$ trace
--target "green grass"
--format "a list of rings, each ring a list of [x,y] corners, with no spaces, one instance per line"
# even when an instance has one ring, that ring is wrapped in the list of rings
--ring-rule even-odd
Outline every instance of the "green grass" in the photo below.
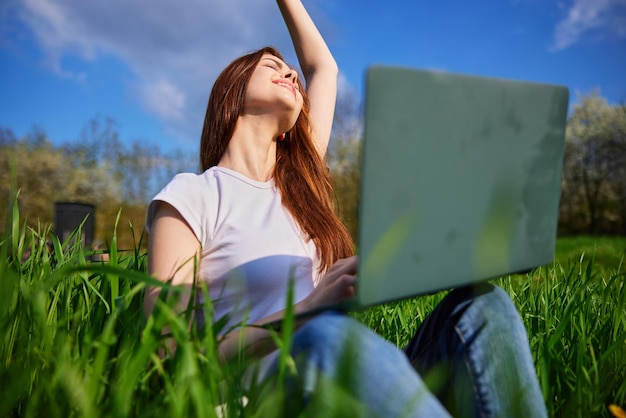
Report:
[[[519,311],[529,336],[531,350],[550,417],[594,417],[609,416],[607,408],[610,404],[626,406],[626,298],[624,257],[626,253],[626,238],[577,237],[558,239],[555,261],[550,265],[539,268],[528,274],[504,277],[493,281],[510,295]],[[357,317],[386,338],[401,347],[408,343],[418,325],[414,319],[423,320],[444,296],[443,292],[435,295],[406,300],[370,309]]]
[[[626,249],[626,237],[600,237],[578,236],[576,237],[567,237],[561,238],[557,241],[555,258],[562,266],[567,266],[579,263],[581,256],[588,260],[593,259],[594,270],[594,274],[598,275],[609,276],[619,269],[624,257],[624,249]]]
[[[218,323],[199,330],[189,326],[188,314],[175,315],[173,308],[175,298],[160,298],[150,319],[143,318],[142,297],[145,287],[155,282],[146,274],[146,254],[136,249],[122,251],[112,239],[109,263],[89,262],[90,253],[70,241],[61,243],[45,225],[33,230],[22,227],[15,209],[6,236],[0,242],[0,417],[47,417],[216,416],[217,406],[225,416],[294,416],[284,379],[257,385],[246,391],[240,384],[246,361],[238,360],[224,366],[217,365],[216,354]],[[526,275],[501,278],[496,281],[513,297],[528,331],[531,348],[550,416],[562,417],[608,416],[607,404],[626,405],[626,294],[622,264],[625,248],[624,239],[600,238],[579,238],[559,241],[557,262]],[[418,324],[444,295],[439,294],[376,307],[358,318],[400,347],[410,338]],[[350,416],[351,404],[335,390],[328,390],[329,398],[309,406],[301,416],[314,416],[322,410],[326,416]],[[288,376],[293,369],[288,355],[281,360],[281,376]],[[278,346],[288,347],[290,332],[274,336]],[[168,351],[167,338],[176,340],[177,351]],[[289,331],[293,318],[287,317],[285,325]],[[141,237],[137,237],[135,248],[140,248]],[[45,244],[51,239],[53,251]],[[163,285],[175,295],[177,290]],[[163,335],[164,326],[170,333]]]

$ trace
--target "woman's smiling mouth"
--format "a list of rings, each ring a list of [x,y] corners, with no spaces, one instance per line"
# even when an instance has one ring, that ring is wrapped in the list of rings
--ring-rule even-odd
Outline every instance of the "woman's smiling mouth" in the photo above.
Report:
[[[282,80],[274,80],[273,83],[286,88],[290,90],[294,96],[295,98],[297,94],[297,91],[294,85],[286,81]]]

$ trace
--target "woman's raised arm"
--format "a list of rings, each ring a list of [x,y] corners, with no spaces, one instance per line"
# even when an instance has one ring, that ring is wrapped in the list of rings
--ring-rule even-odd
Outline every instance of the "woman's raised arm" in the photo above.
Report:
[[[310,118],[314,129],[313,134],[319,153],[323,158],[327,149],[332,127],[337,91],[337,85],[338,67],[327,45],[300,0],[276,0],[282,14],[290,34],[306,84],[306,88],[310,103]]]

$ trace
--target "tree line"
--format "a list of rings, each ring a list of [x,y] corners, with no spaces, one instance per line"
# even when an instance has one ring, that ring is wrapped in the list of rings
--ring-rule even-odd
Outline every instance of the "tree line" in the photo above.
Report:
[[[605,98],[601,97],[597,91],[580,98],[580,103],[575,106],[568,120],[567,126],[559,227],[562,234],[613,234],[626,235],[626,104],[610,106]]]
[[[16,138],[10,129],[0,127],[0,165],[4,168],[0,173],[0,197],[3,202],[11,202],[13,194],[18,191],[18,204],[21,221],[34,229],[44,225],[54,225],[55,202],[73,202],[90,204],[96,206],[94,239],[106,245],[112,238],[118,213],[120,215],[117,231],[119,244],[129,249],[134,245],[130,225],[132,225],[138,240],[144,227],[146,203],[175,173],[194,170],[197,165],[196,158],[180,151],[165,153],[155,144],[138,140],[128,143],[120,141],[118,124],[111,118],[95,118],[86,123],[76,140],[57,145],[53,143],[43,130],[35,126],[23,138]],[[9,206],[3,205],[0,209],[0,220],[8,219]],[[0,223],[0,232],[4,232],[8,223],[4,221]]]
[[[144,141],[135,141],[129,144],[120,141],[118,125],[111,118],[94,118],[85,125],[76,141],[54,145],[43,130],[36,127],[22,138],[16,138],[10,129],[0,127],[0,162],[4,168],[0,173],[0,196],[3,202],[9,202],[15,190],[19,190],[18,203],[22,220],[32,227],[54,223],[54,202],[81,202],[96,205],[95,239],[106,242],[111,239],[117,214],[121,216],[117,230],[119,244],[131,249],[134,244],[129,225],[133,226],[137,239],[143,230],[146,205],[150,198],[178,172],[198,170],[197,155],[178,151],[165,153],[155,144]],[[581,97],[570,113],[567,123],[559,225],[559,234],[615,234],[626,235],[626,105],[608,105],[605,98],[595,92]],[[361,107],[353,95],[338,98],[333,136],[327,162],[334,178],[338,211],[355,238],[357,234],[359,194],[359,156],[362,133]],[[6,205],[0,208],[1,219],[9,219]],[[4,231],[7,222],[0,222],[0,230]]]

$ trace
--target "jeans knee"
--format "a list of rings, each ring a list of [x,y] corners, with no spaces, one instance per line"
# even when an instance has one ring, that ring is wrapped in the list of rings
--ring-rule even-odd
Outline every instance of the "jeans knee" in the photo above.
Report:
[[[309,321],[297,330],[292,341],[291,353],[298,367],[306,375],[307,387],[311,386],[310,382],[315,380],[311,375],[316,375],[317,371],[332,376],[345,366],[346,361],[355,360],[359,347],[367,345],[374,339],[373,332],[352,318],[343,314],[335,312],[328,312],[319,315]]]
[[[485,284],[474,295],[469,306],[459,321],[459,327],[469,333],[470,330],[479,331],[483,333],[494,335],[507,335],[510,342],[527,340],[526,332],[519,312],[509,295],[501,288],[497,286],[489,284]]]
[[[489,284],[489,291],[481,295],[479,301],[483,305],[485,310],[491,315],[489,316],[496,315],[509,318],[514,317],[519,317],[519,313],[509,294],[499,287],[494,285]]]
[[[319,355],[325,352],[333,352],[355,338],[355,336],[361,334],[357,330],[361,325],[354,320],[342,313],[329,311],[318,315],[308,321],[298,329],[294,335],[292,349],[295,354],[305,351],[309,354]]]
[[[298,329],[294,336],[299,343],[306,346],[311,345],[311,343],[318,343],[331,342],[335,340],[341,332],[351,320],[350,318],[340,313],[329,311],[317,315],[309,320]]]

